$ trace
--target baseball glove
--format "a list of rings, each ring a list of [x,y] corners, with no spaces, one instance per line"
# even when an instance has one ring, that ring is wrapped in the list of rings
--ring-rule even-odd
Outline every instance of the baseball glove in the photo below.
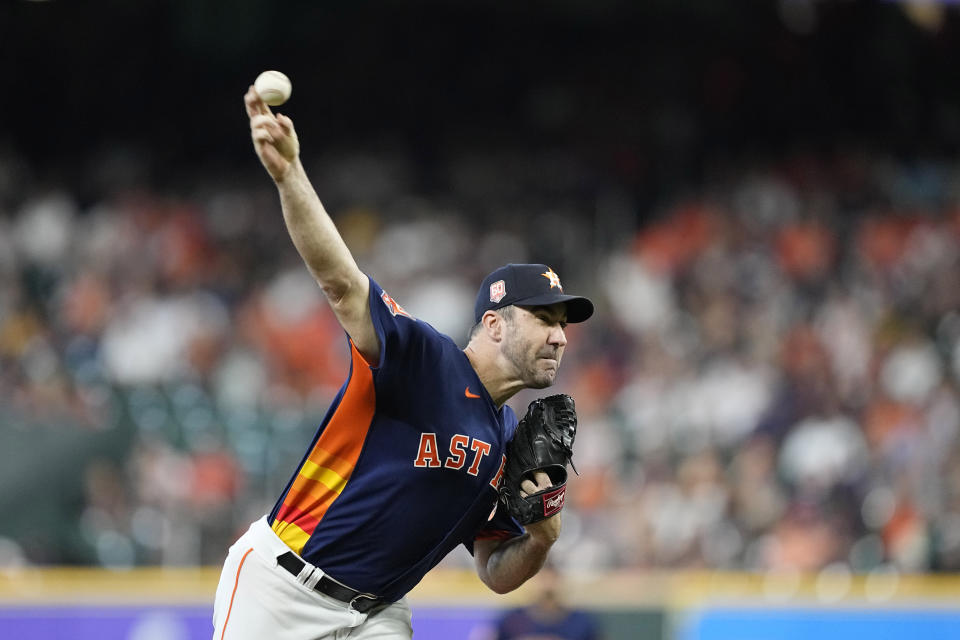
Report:
[[[500,499],[510,514],[523,525],[534,523],[552,516],[563,508],[567,473],[566,466],[568,462],[572,465],[572,448],[576,433],[577,423],[574,400],[567,394],[559,394],[535,400],[529,405],[525,416],[520,420],[513,438],[507,445],[504,475],[500,491]],[[535,471],[544,471],[550,478],[552,486],[531,495],[522,496],[520,485],[523,480],[532,479]]]

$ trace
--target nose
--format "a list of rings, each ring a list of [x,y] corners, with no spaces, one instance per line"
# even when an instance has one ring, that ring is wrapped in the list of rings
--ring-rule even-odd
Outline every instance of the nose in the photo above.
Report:
[[[552,328],[548,341],[551,344],[561,347],[565,347],[567,343],[565,333],[563,328],[558,325]]]

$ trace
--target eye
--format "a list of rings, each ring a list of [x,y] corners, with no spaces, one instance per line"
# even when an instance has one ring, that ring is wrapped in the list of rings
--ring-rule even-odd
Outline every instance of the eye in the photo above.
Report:
[[[542,322],[547,325],[559,325],[560,329],[565,329],[567,325],[567,321],[563,320],[557,320],[547,314],[537,314],[537,318]]]

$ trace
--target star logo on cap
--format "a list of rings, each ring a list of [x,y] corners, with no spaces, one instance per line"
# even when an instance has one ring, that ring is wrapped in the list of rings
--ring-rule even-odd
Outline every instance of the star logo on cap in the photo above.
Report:
[[[553,268],[548,267],[548,271],[539,275],[541,275],[549,280],[551,289],[555,287],[560,289],[562,292],[562,288],[559,277],[552,269]]]

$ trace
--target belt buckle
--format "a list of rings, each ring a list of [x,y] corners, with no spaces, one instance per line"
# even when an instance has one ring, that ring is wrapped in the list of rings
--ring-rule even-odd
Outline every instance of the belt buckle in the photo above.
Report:
[[[351,599],[349,603],[349,607],[359,612],[364,613],[375,607],[378,602],[379,598],[371,594],[359,593]],[[369,600],[371,604],[370,608],[365,611],[359,609],[356,605],[357,601],[361,599]]]

